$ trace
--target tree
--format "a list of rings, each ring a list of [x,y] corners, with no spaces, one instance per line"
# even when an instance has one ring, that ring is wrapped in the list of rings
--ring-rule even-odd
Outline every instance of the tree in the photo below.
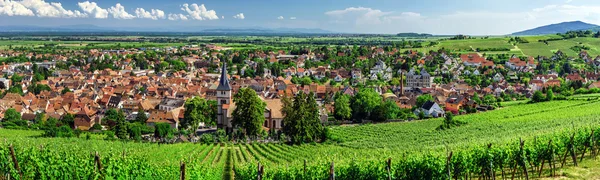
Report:
[[[205,99],[199,97],[195,97],[190,99],[186,100],[185,105],[184,120],[183,118],[181,122],[180,129],[197,128],[200,122],[203,122],[209,124],[216,118],[216,113],[209,113],[213,110],[211,107],[210,102]]]
[[[294,99],[293,104],[292,102],[293,111],[287,112],[283,120],[283,131],[286,135],[290,137],[290,141],[297,144],[311,142],[313,142],[324,136],[322,135],[323,127],[320,122],[318,106],[316,102],[314,93],[310,92],[307,96],[306,93],[300,92]]]
[[[488,105],[492,104],[496,102],[496,99],[493,95],[489,94],[487,95],[485,95],[484,98],[484,103]]]
[[[382,99],[380,95],[371,88],[363,88],[355,95],[351,103],[352,110],[353,114],[353,118],[356,120],[361,120],[365,118],[370,117],[372,112],[381,104]]]
[[[63,95],[69,92],[70,92],[72,91],[68,88],[66,87],[65,86],[61,92],[62,95],[63,93]]]
[[[535,91],[532,97],[531,101],[534,102],[543,102],[546,98],[541,91]]]
[[[14,109],[15,108],[11,108],[5,111],[3,122],[4,121],[17,121],[21,120],[21,114]]]
[[[473,96],[472,95],[472,100],[476,102],[478,104],[482,104],[482,101],[479,96],[478,93],[475,92]]]
[[[110,129],[115,132],[115,133],[119,139],[127,139],[128,137],[128,128],[125,120],[125,116],[123,111],[110,108],[105,114],[105,118],[104,116],[103,121],[106,121],[110,123],[114,123],[115,125],[113,129]]]
[[[121,110],[119,110],[117,115],[115,131],[116,134],[119,139],[127,139],[128,137],[128,132],[127,121],[126,123],[124,112]]]
[[[12,86],[5,92],[9,93],[13,93],[21,95],[23,95],[23,91],[21,86],[19,85],[14,85]]]
[[[392,100],[388,100],[382,103],[381,108],[385,110],[385,113],[384,113],[386,120],[389,119],[400,119],[401,117],[402,111],[398,105],[393,101]]]
[[[60,121],[62,125],[66,125],[70,127],[74,128],[74,115],[68,113],[66,114],[65,115],[61,117]]]
[[[467,123],[460,121],[454,119],[453,117],[454,115],[450,112],[445,112],[446,115],[442,123],[437,129],[438,130],[444,130],[449,129],[453,127],[456,127]]]
[[[241,88],[238,93],[234,95],[234,100],[233,100],[236,105],[236,107],[232,114],[233,118],[232,123],[233,126],[242,128],[245,134],[253,136],[260,134],[262,130],[262,126],[265,120],[264,113],[266,105],[257,95],[255,91],[249,88]]]
[[[424,104],[428,101],[432,101],[434,100],[432,96],[429,94],[425,94],[418,96],[416,102],[416,107],[420,107],[419,108],[423,106],[423,104]]]
[[[345,120],[350,119],[352,114],[352,110],[350,107],[350,98],[348,95],[340,94],[337,97],[336,95],[334,106],[335,109],[334,114],[335,118],[339,120]]]
[[[141,132],[143,124],[135,123],[131,123],[130,125],[129,123],[128,131],[129,137],[130,137],[135,140],[138,141],[142,140],[142,134]]]
[[[169,124],[165,123],[156,123],[155,126],[155,132],[154,134],[156,138],[164,138],[168,136],[171,132],[171,126]]]
[[[144,111],[141,107],[138,111],[135,121],[136,122],[143,124],[146,124],[146,122],[148,118],[146,115],[145,111]]]
[[[546,93],[546,100],[549,101],[553,101],[554,99],[554,94],[552,90],[553,89],[548,89]]]

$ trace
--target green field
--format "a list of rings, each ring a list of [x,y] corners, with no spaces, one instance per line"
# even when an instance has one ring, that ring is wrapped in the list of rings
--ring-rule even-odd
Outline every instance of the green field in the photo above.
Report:
[[[572,100],[530,104],[512,105],[494,111],[455,117],[455,119],[466,122],[466,125],[443,131],[434,130],[441,124],[442,119],[435,119],[402,123],[394,123],[367,125],[339,126],[330,128],[331,138],[327,143],[295,146],[280,144],[263,144],[259,143],[241,144],[204,145],[188,143],[167,145],[99,140],[100,136],[94,135],[89,141],[84,138],[45,138],[37,137],[43,132],[35,131],[9,130],[0,130],[0,138],[6,141],[0,143],[0,161],[0,173],[5,174],[10,172],[13,177],[18,176],[9,159],[7,148],[9,144],[13,144],[18,158],[25,172],[32,179],[38,179],[41,173],[50,173],[47,178],[58,177],[86,177],[98,174],[119,178],[127,178],[138,177],[143,178],[176,179],[179,174],[179,162],[186,162],[188,170],[188,178],[218,179],[231,177],[234,169],[237,177],[251,177],[255,166],[259,162],[264,165],[267,178],[288,177],[297,174],[306,159],[310,172],[315,176],[326,176],[329,162],[335,162],[340,171],[346,171],[358,162],[366,168],[378,167],[377,163],[389,158],[396,160],[411,157],[416,161],[424,157],[445,155],[447,148],[458,151],[482,147],[489,143],[500,145],[516,143],[520,137],[527,140],[551,136],[584,128],[599,127],[600,112],[591,110],[600,108],[600,101]],[[94,172],[92,152],[99,152],[106,170],[102,172]],[[50,164],[67,164],[80,168],[74,173]],[[341,180],[350,177],[340,173]],[[109,172],[108,167],[113,167]]]

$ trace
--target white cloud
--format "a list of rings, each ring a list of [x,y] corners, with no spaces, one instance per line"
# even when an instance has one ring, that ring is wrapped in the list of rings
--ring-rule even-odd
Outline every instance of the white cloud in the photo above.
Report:
[[[104,19],[108,17],[108,12],[107,10],[100,7],[94,2],[84,1],[86,2],[78,2],[78,6],[82,9],[82,11],[90,15],[94,18]]]
[[[285,18],[282,16],[277,17],[278,20],[283,20]]]
[[[43,0],[24,0],[22,1],[12,1],[14,2],[22,4],[21,5],[34,12],[36,16],[41,17],[65,18],[85,17],[87,16],[87,14],[81,12],[76,10],[67,10],[63,8],[61,3],[59,2],[52,2],[48,3]]]
[[[130,14],[127,12],[125,10],[124,6],[123,6],[119,3],[116,4],[116,5],[109,8],[108,11],[111,15],[112,13],[113,18],[118,19],[131,19],[135,18],[135,16]]]
[[[216,11],[212,10],[207,10],[207,9],[204,5],[204,4],[199,5],[195,4],[196,3],[190,5],[190,4],[185,3],[181,9],[182,10],[188,13],[188,14],[191,19],[198,20],[216,20],[220,18],[217,15]]]
[[[234,16],[232,17],[236,19],[241,19],[241,20],[245,19],[245,17],[243,13],[240,13]]]
[[[294,17],[290,17],[290,20],[296,20],[298,18]]]
[[[174,20],[172,21],[177,20],[188,20],[188,17],[186,15],[180,14],[169,14],[168,16],[168,20]]]
[[[223,16],[221,16],[221,19],[225,19],[225,17]]]
[[[136,17],[139,18],[143,18],[150,19],[154,20],[163,19],[165,18],[165,14],[164,11],[157,9],[152,9],[149,11],[144,10],[146,9],[141,8],[137,8],[135,11]]]
[[[34,16],[34,15],[33,11],[26,7],[21,4],[21,3],[10,0],[0,0],[0,15],[15,16]]]
[[[600,24],[600,6],[578,6],[567,4],[561,5],[547,5],[532,9],[519,12],[509,11],[467,11],[463,12],[459,11],[435,16],[425,16],[416,12],[386,12],[381,10],[363,7],[350,7],[345,9],[330,11],[324,13],[329,17],[329,21],[323,22],[321,26],[325,26],[334,31],[345,32],[376,33],[421,32],[422,33],[445,34],[495,35],[509,34],[515,32],[544,25],[555,23],[580,20],[586,22],[596,24]]]

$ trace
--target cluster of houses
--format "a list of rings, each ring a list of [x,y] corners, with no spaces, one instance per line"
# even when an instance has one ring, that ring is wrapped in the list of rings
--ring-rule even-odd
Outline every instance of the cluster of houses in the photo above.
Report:
[[[132,67],[132,56],[143,54],[145,49],[99,50],[75,51],[68,55],[37,54],[3,50],[0,54],[7,57],[24,55],[28,58],[49,59],[42,62],[3,64],[0,68],[8,77],[17,74],[26,77],[20,82],[11,82],[9,78],[0,78],[0,89],[5,90],[12,86],[22,86],[25,95],[7,93],[0,101],[0,117],[8,109],[13,108],[22,113],[23,119],[33,121],[36,113],[44,113],[48,116],[59,119],[68,113],[75,116],[75,128],[86,130],[97,124],[107,124],[102,121],[105,112],[112,107],[126,112],[128,120],[134,120],[139,112],[144,112],[148,118],[146,124],[152,126],[158,123],[167,123],[176,129],[184,115],[185,100],[192,97],[200,97],[218,102],[217,125],[223,128],[231,128],[231,113],[236,106],[231,97],[242,88],[252,88],[266,104],[265,122],[264,127],[268,129],[282,129],[281,96],[292,96],[301,92],[314,92],[321,106],[320,115],[323,122],[328,121],[328,115],[335,111],[331,100],[336,92],[352,96],[359,90],[353,83],[333,86],[328,83],[301,85],[292,83],[292,77],[309,77],[317,79],[328,77],[331,81],[340,82],[351,79],[354,83],[369,80],[391,81],[393,77],[400,77],[401,81],[400,85],[381,85],[363,88],[374,88],[385,100],[393,100],[400,108],[415,109],[415,113],[423,112],[426,116],[437,117],[443,116],[446,111],[458,114],[466,107],[483,110],[488,109],[472,100],[475,94],[498,96],[502,93],[515,93],[523,95],[531,95],[533,91],[553,86],[562,86],[557,74],[536,75],[526,84],[508,81],[518,79],[516,73],[533,72],[537,65],[536,59],[529,57],[526,61],[513,56],[503,65],[497,65],[476,53],[453,56],[445,53],[434,52],[419,58],[416,63],[408,72],[399,69],[394,73],[395,69],[379,59],[368,72],[350,67],[334,69],[329,66],[323,66],[307,68],[302,67],[305,61],[323,61],[323,54],[310,53],[301,55],[289,55],[284,51],[264,52],[260,51],[249,53],[243,64],[235,64],[230,67],[217,58],[225,48],[213,45],[203,47],[193,46],[154,49],[168,54],[184,51],[194,51],[199,53],[180,57],[187,66],[186,71],[155,72],[151,70],[142,70]],[[283,76],[276,76],[268,69],[264,69],[264,75],[251,78],[242,78],[233,68],[243,72],[249,68],[258,68],[257,64],[250,60],[255,57],[268,59],[270,63],[282,61],[294,61],[297,67],[290,67],[282,70]],[[122,59],[114,64],[122,70],[109,69],[88,71],[89,65],[81,67],[72,66],[67,69],[56,69],[57,63],[67,61],[69,55],[79,61],[86,62],[115,58]],[[488,72],[480,72],[482,67],[495,68],[507,68],[511,70],[506,76],[499,73],[493,75],[493,83],[488,86],[472,86],[460,79],[460,75],[480,75]],[[53,70],[52,76],[37,83],[48,85],[52,90],[34,94],[25,90],[32,84],[31,68],[34,64],[39,67],[43,67]],[[595,82],[598,78],[598,73],[575,74],[565,75],[565,81]],[[436,56],[444,61],[440,69],[430,73],[424,68],[425,62],[433,60]],[[423,94],[431,94],[434,100],[426,103],[420,107],[415,107],[417,97]],[[454,74],[453,78],[448,84],[434,83],[434,78],[441,74]],[[380,55],[390,56],[399,52],[387,52],[380,48],[373,48],[373,57]],[[415,51],[410,51],[407,58],[419,56]],[[346,52],[339,52],[337,56],[347,56]],[[148,59],[152,65],[156,60]],[[65,93],[61,92],[66,88],[70,91]],[[475,69],[470,72],[466,67]]]

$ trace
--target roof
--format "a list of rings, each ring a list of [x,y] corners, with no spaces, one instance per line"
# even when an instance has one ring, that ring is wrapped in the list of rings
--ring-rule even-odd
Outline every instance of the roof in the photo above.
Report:
[[[432,101],[428,101],[426,102],[422,105],[422,107],[423,109],[430,110],[436,103]]]
[[[228,91],[232,90],[227,74],[227,65],[228,64],[224,63],[222,68],[221,75],[218,87],[217,88],[218,91]]]

